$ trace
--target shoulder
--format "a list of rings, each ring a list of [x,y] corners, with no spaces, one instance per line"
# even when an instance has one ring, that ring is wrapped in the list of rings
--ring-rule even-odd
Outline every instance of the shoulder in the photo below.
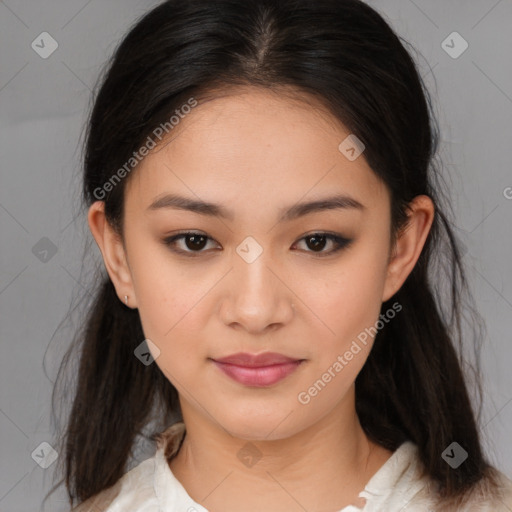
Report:
[[[71,510],[71,512],[106,512],[108,508],[119,494],[122,484],[122,479],[119,479],[118,482],[109,488],[90,498],[80,504]]]
[[[499,471],[494,468],[490,470],[488,477],[484,478],[478,482],[470,492],[466,500],[461,505],[460,510],[470,512],[474,511],[489,512],[510,512],[512,509],[512,480]]]
[[[491,469],[486,477],[481,479],[464,497],[453,500],[446,500],[440,497],[437,491],[438,487],[428,476],[420,459],[417,446],[410,442],[406,442],[399,447],[376,475],[372,479],[365,490],[367,499],[377,506],[377,510],[398,511],[407,504],[407,510],[434,510],[438,512],[512,512],[512,481],[503,474],[495,469]]]
[[[481,479],[463,496],[450,500],[446,500],[440,497],[437,491],[437,485],[426,475],[416,447],[409,445],[409,467],[408,478],[404,478],[403,487],[413,488],[415,482],[417,491],[413,495],[411,504],[426,505],[433,507],[438,512],[512,512],[512,481],[499,471],[494,468],[490,468],[486,475]]]
[[[169,427],[164,431],[155,436],[157,448],[155,455],[145,460],[122,476],[114,485],[93,496],[72,509],[71,512],[109,512],[113,511],[132,512],[160,512],[157,494],[155,492],[154,480],[157,461],[157,456],[163,454],[167,460],[177,452],[185,432],[184,424],[180,422]]]
[[[153,487],[154,460],[154,456],[145,460],[122,476],[114,485],[104,490],[88,499],[76,507],[70,512],[101,512],[121,511],[139,512],[139,507],[156,504],[156,498]],[[154,509],[147,509],[147,512],[151,511]],[[156,512],[159,508],[154,508]]]

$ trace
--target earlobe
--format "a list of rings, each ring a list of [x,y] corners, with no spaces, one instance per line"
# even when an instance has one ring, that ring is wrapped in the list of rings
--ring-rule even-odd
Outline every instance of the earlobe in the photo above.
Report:
[[[103,201],[97,201],[90,206],[88,213],[88,223],[92,234],[101,252],[105,267],[120,299],[124,304],[124,295],[130,295],[130,306],[136,305],[136,300],[130,270],[127,261],[124,247],[120,236],[109,223],[105,217]]]
[[[421,253],[433,222],[434,216],[434,206],[432,201],[427,195],[421,195],[416,197],[411,201],[407,224],[399,233],[392,251],[392,255],[389,261],[387,273],[382,300],[384,302],[394,295],[401,287],[413,269]]]

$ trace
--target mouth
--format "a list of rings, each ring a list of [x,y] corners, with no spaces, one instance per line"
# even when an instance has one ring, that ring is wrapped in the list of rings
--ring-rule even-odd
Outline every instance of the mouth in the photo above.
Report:
[[[234,355],[218,359],[211,359],[212,362],[226,375],[237,382],[246,386],[259,387],[265,387],[275,384],[294,372],[305,360],[291,358],[281,354],[271,353],[267,353],[256,355],[245,353],[234,354]]]

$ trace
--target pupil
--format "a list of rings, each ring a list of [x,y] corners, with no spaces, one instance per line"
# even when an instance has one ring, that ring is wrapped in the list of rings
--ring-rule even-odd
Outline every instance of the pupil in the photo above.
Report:
[[[199,235],[195,234],[197,235],[189,235],[187,238],[187,247],[190,249],[201,249],[203,248],[205,244],[204,243],[206,239],[203,235]],[[188,241],[192,241],[192,242],[189,247]],[[198,240],[203,239],[202,242]]]
[[[324,245],[325,247],[325,243],[326,237],[324,236],[313,235],[308,237],[308,240],[317,240],[317,242],[315,242],[312,244],[313,248],[317,248],[323,249]],[[322,242],[318,243],[319,238],[320,240],[321,238]]]

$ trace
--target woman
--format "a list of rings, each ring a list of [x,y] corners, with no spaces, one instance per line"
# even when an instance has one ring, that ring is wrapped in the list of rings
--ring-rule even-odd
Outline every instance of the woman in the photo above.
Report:
[[[427,93],[410,55],[380,14],[359,0],[170,1],[157,6],[134,25],[118,48],[104,76],[89,121],[85,151],[84,194],[89,226],[103,257],[106,271],[83,332],[77,389],[66,433],[66,481],[71,503],[82,502],[77,511],[307,511],[512,510],[511,483],[485,460],[459,353],[464,275],[457,244],[435,186],[437,137]],[[165,428],[155,430],[156,454],[127,472],[126,466],[137,436],[156,418]],[[436,263],[444,261],[451,294],[445,305],[430,274]]]

